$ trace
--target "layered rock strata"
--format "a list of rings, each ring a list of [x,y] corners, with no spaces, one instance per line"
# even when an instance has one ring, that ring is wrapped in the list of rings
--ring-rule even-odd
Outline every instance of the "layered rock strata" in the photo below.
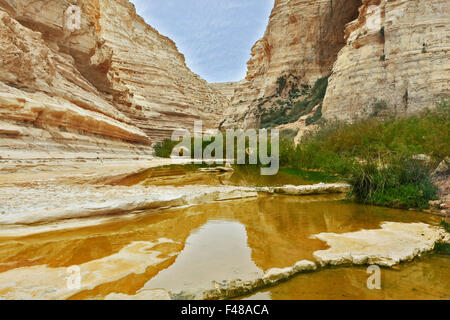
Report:
[[[99,0],[99,34],[105,41],[105,45],[113,50],[112,64],[110,72],[113,88],[125,94],[124,98],[129,105],[122,110],[136,125],[150,136],[157,140],[165,137],[169,137],[174,129],[183,128],[192,128],[194,120],[203,120],[205,128],[216,128],[229,101],[221,94],[197,75],[190,71],[186,65],[184,56],[178,51],[174,42],[168,38],[160,34],[137,15],[133,5],[127,0]]]
[[[406,116],[428,108],[433,108],[437,102],[450,95],[450,20],[450,2],[443,0],[418,0],[372,1],[364,0],[358,18],[346,27],[346,45],[340,52],[333,69],[323,107],[323,116],[328,119],[352,120],[354,118],[382,115]]]
[[[346,1],[276,0],[264,37],[256,43],[252,50],[246,78],[235,89],[232,100],[232,107],[223,123],[225,127],[241,126],[248,127],[258,127],[261,115],[277,106],[277,101],[286,102],[294,96],[295,90],[314,83],[316,79],[331,74],[321,114],[324,118],[351,121],[357,118],[396,116],[410,115],[435,106],[437,102],[450,96],[450,28],[448,22],[450,18],[450,4],[444,0],[370,0]],[[304,130],[309,124],[302,124],[294,130]],[[228,90],[233,86],[229,85],[222,90]]]
[[[258,104],[254,100],[263,99],[277,94],[277,80],[283,76],[296,77],[295,86],[308,85],[313,85],[316,80],[325,76],[330,73],[339,51],[345,45],[344,34],[344,26],[358,17],[358,8],[361,4],[361,0],[339,0],[335,1],[323,0],[276,0],[264,36],[256,42],[251,51],[251,58],[248,62],[248,69],[246,77],[235,91],[232,99],[233,109],[225,124],[231,125],[238,123],[247,126],[255,126],[254,121],[245,121],[245,114],[253,107]]]
[[[174,43],[149,26],[137,15],[133,5],[126,0],[102,1],[83,1],[67,0],[54,2],[17,0],[0,0],[0,145],[1,157],[5,159],[68,157],[113,157],[134,154],[147,155],[151,153],[150,144],[170,135],[174,128],[192,128],[194,120],[204,120],[204,128],[217,127],[222,109],[228,104],[228,100],[199,77],[190,71]],[[79,24],[73,19],[73,8],[79,8]]]

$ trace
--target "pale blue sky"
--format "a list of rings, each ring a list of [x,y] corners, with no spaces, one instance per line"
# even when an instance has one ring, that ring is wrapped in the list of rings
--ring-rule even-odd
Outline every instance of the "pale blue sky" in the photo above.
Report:
[[[245,77],[246,71],[246,64],[250,56],[250,49],[256,41],[263,36],[274,0],[130,0],[135,4],[138,14],[145,18],[147,23],[156,28],[160,33],[169,37],[175,41],[180,52],[185,55],[187,64],[191,69],[209,82],[217,82],[236,81]]]

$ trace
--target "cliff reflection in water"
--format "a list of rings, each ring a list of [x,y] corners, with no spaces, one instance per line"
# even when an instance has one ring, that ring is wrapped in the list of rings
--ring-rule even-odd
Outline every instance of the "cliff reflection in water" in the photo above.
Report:
[[[18,239],[4,239],[0,248],[0,296],[21,298],[20,283],[25,278],[40,278],[33,267],[44,265],[48,273],[73,265],[78,265],[97,274],[95,281],[74,292],[61,291],[55,298],[102,298],[111,293],[121,293],[133,295],[142,288],[198,288],[207,286],[214,280],[219,281],[232,278],[254,277],[271,268],[291,266],[297,261],[304,259],[313,260],[312,252],[328,248],[322,241],[309,238],[313,234],[328,232],[339,233],[378,228],[382,221],[415,222],[433,222],[436,218],[423,214],[391,209],[364,206],[342,201],[332,201],[337,195],[304,197],[262,196],[257,199],[215,203],[187,208],[148,213],[98,226],[39,234]],[[32,291],[33,282],[27,282],[29,286],[27,293],[38,299],[45,288],[50,289],[65,283],[65,279],[54,276],[50,282],[45,279],[33,281],[40,290]],[[144,267],[136,269],[131,261],[144,258]],[[114,277],[110,277],[108,270],[114,270]],[[82,276],[90,279],[87,273]]]

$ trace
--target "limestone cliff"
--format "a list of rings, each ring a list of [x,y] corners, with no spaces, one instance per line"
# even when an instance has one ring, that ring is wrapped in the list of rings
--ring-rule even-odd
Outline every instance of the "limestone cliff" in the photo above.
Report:
[[[229,100],[230,100],[230,102],[234,95],[235,90],[242,85],[242,82],[226,82],[222,83],[210,83],[211,87],[218,91]],[[228,110],[224,110],[225,113]]]
[[[358,19],[349,24],[346,29],[346,46],[341,50],[333,69],[324,103],[323,114],[325,118],[337,118],[343,120],[350,120],[355,117],[365,117],[385,114],[399,116],[411,114],[424,109],[434,107],[435,103],[450,94],[450,2],[445,0],[418,0],[372,1],[364,0]]]
[[[193,120],[202,119],[205,127],[214,128],[218,126],[224,108],[228,105],[229,101],[202,79],[187,68],[183,54],[179,53],[173,41],[161,35],[153,28],[147,25],[141,17],[137,16],[133,5],[127,0],[98,0],[100,9],[99,34],[113,51],[112,66],[110,72],[114,89],[127,94],[125,99],[132,106],[121,110],[132,119],[135,124],[150,136],[155,138],[170,137],[172,131],[177,128],[189,128],[193,126]]]
[[[236,90],[232,100],[233,108],[227,121],[230,125],[239,124],[246,126],[257,126],[258,119],[254,119],[255,108],[263,100],[278,95],[277,91],[278,87],[277,81],[281,76],[291,77],[294,86],[301,89],[301,85],[313,85],[316,80],[329,74],[339,51],[345,45],[344,34],[344,28],[345,24],[357,18],[360,0],[276,0],[263,38],[256,42],[251,52],[251,58],[248,63],[248,71],[245,80]]]
[[[217,127],[223,109],[230,101],[189,70],[182,55],[171,40],[161,35],[136,14],[134,7],[126,0],[64,0],[52,1],[0,0],[0,142],[1,158],[91,157],[142,155],[151,153],[150,143],[170,135],[174,128],[191,128],[195,119],[205,120],[205,127]],[[79,5],[81,14],[80,25],[73,31],[68,27],[66,10],[73,4]]]
[[[273,127],[294,122],[293,128],[303,130],[314,121],[320,118],[348,120],[358,117],[393,115],[399,116],[406,115],[434,106],[437,101],[450,95],[450,24],[450,2],[443,0],[276,0],[264,37],[255,44],[252,50],[246,78],[237,85],[231,99],[232,105],[222,126]],[[307,104],[309,90],[316,80],[331,73],[325,98],[312,100],[318,104]],[[318,110],[313,116],[310,112],[314,109]],[[286,121],[274,121],[284,117]],[[305,121],[308,116],[313,121]]]
[[[182,55],[170,39],[160,34],[137,15],[134,6],[127,0],[0,0],[0,158],[89,157],[143,155],[151,153],[151,143],[169,136],[174,128],[191,128],[195,119],[203,119],[205,128],[228,127],[278,127],[282,129],[308,131],[319,118],[350,120],[355,117],[410,114],[431,106],[441,98],[450,95],[450,4],[444,0],[276,0],[264,36],[253,47],[246,78],[236,83],[209,84],[189,70]],[[67,8],[75,4],[81,9],[80,26],[74,30],[68,28]]]

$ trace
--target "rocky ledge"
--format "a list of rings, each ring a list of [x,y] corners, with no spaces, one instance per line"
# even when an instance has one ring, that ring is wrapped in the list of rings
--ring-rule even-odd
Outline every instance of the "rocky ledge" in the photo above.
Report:
[[[319,194],[342,193],[346,193],[350,191],[351,187],[349,184],[341,183],[328,184],[322,183],[312,185],[300,185],[298,186],[290,185],[274,187],[267,187],[259,188],[258,191],[276,194],[295,195],[314,195]]]
[[[422,223],[403,223],[387,222],[381,225],[381,229],[371,230],[363,230],[355,232],[341,234],[331,233],[322,233],[312,237],[326,242],[331,247],[328,249],[314,252],[314,256],[322,266],[331,265],[354,264],[374,264],[382,266],[391,267],[403,261],[408,261],[425,252],[433,250],[436,242],[450,242],[450,235],[443,228],[432,226]]]
[[[47,223],[59,220],[117,214],[132,211],[197,205],[211,202],[245,198],[258,196],[255,190],[251,188],[227,186],[193,186],[175,187],[109,186],[87,185],[56,185],[54,186],[26,187],[16,187],[2,188],[0,212],[0,225]]]

